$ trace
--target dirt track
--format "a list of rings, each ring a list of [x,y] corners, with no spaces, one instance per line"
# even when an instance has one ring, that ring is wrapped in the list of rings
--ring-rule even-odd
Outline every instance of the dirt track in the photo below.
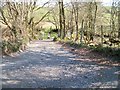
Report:
[[[64,48],[60,45],[53,42],[49,40],[45,40],[43,41],[36,41],[31,43],[26,51],[19,54],[15,57],[8,57],[8,56],[3,58],[1,66],[2,66],[2,74],[3,74],[2,78],[2,82],[3,88],[49,88],[84,88],[95,87],[114,88],[118,87],[119,75],[120,72],[118,67],[113,67],[102,65],[98,65],[94,63],[90,62],[87,62],[87,60],[77,61],[77,57],[78,58],[82,59],[80,55],[79,57],[74,54],[73,54],[68,51],[64,50]]]

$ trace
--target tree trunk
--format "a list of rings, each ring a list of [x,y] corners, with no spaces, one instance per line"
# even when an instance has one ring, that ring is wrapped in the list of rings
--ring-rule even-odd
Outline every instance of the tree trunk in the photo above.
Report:
[[[73,6],[74,13],[75,21],[75,26],[76,32],[75,41],[79,40],[78,39],[78,13],[79,15],[78,10],[78,2],[74,2],[72,6]]]
[[[71,12],[71,16],[70,27],[71,27],[70,30],[71,38],[72,40],[72,35],[74,30],[72,29],[74,29],[73,26],[73,8]]]
[[[103,47],[103,26],[101,24],[101,44]]]
[[[93,35],[95,35],[95,29],[96,19],[97,11],[98,5],[97,7],[97,2],[94,2],[95,6],[94,18],[93,23]],[[93,37],[93,39],[94,39],[94,38]]]
[[[118,3],[118,38],[120,38],[120,0]]]
[[[84,20],[82,20],[81,30],[80,37],[80,43],[83,44],[83,31],[84,27],[83,29],[84,25]]]
[[[62,1],[62,7],[61,5],[62,9],[62,25],[63,27],[62,32],[63,30],[62,35],[62,39],[64,39],[66,34],[65,27],[65,16],[64,11],[63,0]]]
[[[60,36],[63,40],[65,37],[65,33],[66,35],[65,30],[65,16],[64,11],[63,0],[59,0],[59,20],[60,26],[60,30],[59,34],[60,32]]]
[[[59,18],[60,30],[58,32],[58,37],[61,37],[62,29],[62,17],[61,6],[61,2],[59,0]]]

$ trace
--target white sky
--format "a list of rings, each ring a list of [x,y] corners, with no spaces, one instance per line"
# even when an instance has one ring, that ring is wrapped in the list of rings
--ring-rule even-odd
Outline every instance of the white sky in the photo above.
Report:
[[[111,2],[114,0],[95,0],[98,1],[102,1],[104,5],[111,5]],[[49,0],[38,0],[39,3],[43,3],[49,1]],[[87,1],[86,2],[92,1],[90,0],[78,0],[78,1],[83,2]],[[71,0],[63,0],[65,2],[70,2]],[[56,0],[51,0],[53,2],[58,1]],[[72,0],[73,1],[74,1],[76,0]]]
[[[111,5],[111,2],[114,0],[95,0],[98,1],[102,1],[104,5]],[[32,0],[0,0],[1,1],[3,2],[8,1],[21,1],[19,2],[23,1],[27,1],[25,2],[30,1],[34,1]],[[43,4],[48,1],[50,1],[48,0],[38,0],[39,5],[40,4]],[[77,1],[82,2],[86,2],[84,1],[88,2],[92,0],[78,0]],[[71,0],[63,0],[65,2],[70,2]],[[52,2],[59,1],[57,0],[50,0]],[[73,1],[76,1],[76,0],[72,0]],[[120,0],[118,0],[118,1],[119,1]]]
[[[102,0],[102,1],[104,4],[105,5],[111,5],[113,0]]]

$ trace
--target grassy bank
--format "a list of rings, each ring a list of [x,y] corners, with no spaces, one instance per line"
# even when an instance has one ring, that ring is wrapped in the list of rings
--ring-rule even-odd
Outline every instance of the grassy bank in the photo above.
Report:
[[[84,49],[88,51],[89,51],[88,56],[89,54],[93,54],[93,53],[100,56],[108,59],[113,61],[114,62],[119,62],[120,64],[120,48],[112,48],[108,47],[96,46],[89,46],[82,44],[83,45],[75,43],[71,41],[65,41],[61,40],[63,41],[59,40],[57,41],[65,46],[68,46],[76,50],[77,49],[81,50]]]

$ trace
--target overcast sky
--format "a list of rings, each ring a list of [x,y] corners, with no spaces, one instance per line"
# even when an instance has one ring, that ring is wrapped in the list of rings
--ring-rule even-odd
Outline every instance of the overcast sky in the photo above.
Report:
[[[111,5],[111,2],[114,0],[95,0],[98,1],[102,1],[103,3],[103,5]],[[48,1],[50,1],[48,0],[38,0],[39,5],[40,4],[43,4]],[[32,0],[9,0],[10,1],[21,1],[19,2],[23,1],[27,1],[25,2],[30,1],[34,1]],[[77,0],[78,1],[83,2],[87,1],[86,2],[92,1],[90,0]],[[70,2],[71,0],[63,0],[65,2]],[[0,1],[4,2],[8,0],[6,0],[0,0]],[[58,1],[56,0],[50,0],[52,2]],[[77,1],[75,0],[74,0],[71,1]],[[120,0],[118,0],[118,1],[119,1]]]
[[[98,0],[99,1],[103,2],[103,5],[109,5],[110,7],[112,0]],[[38,1],[38,3],[44,3],[50,0],[39,0]],[[78,0],[78,1],[82,2],[86,2],[84,1],[88,2],[91,0]],[[71,0],[63,0],[65,2],[70,2]],[[56,0],[51,0],[53,2],[58,1]],[[74,1],[76,0],[72,0],[73,1]],[[97,1],[97,0],[96,0],[96,1]]]

